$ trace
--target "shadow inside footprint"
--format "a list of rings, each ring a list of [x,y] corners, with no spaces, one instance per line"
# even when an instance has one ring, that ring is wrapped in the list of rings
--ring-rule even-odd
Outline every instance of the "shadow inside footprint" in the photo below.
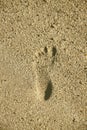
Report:
[[[45,53],[49,52],[48,51],[46,46],[44,49]]]
[[[55,58],[55,54],[56,56],[57,51],[56,47],[53,47],[52,50],[52,55],[53,59],[52,60],[52,64],[54,64]]]
[[[57,51],[55,47],[53,47],[52,50],[52,56],[54,57],[56,55]]]
[[[45,94],[44,99],[47,100],[49,99],[52,93],[52,90],[53,86],[51,80],[48,82],[47,88],[45,92]]]

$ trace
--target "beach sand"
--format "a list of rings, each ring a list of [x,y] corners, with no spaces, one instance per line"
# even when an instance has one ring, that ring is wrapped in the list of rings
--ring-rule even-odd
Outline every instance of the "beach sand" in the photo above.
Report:
[[[87,32],[87,0],[0,0],[0,130],[87,130],[87,95]]]

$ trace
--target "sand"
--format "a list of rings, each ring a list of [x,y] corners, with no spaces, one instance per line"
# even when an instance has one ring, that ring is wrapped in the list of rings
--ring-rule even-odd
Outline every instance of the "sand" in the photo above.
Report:
[[[0,0],[0,130],[87,130],[87,101],[86,103],[87,95],[87,32],[87,0]]]

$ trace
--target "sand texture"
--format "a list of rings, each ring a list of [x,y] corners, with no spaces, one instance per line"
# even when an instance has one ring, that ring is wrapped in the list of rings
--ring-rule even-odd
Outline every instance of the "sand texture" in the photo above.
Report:
[[[87,130],[87,0],[0,0],[0,130]]]

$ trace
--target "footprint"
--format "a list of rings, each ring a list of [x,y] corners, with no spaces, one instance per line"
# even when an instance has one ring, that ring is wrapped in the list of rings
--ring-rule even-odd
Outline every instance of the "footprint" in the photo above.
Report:
[[[51,97],[53,89],[53,85],[50,77],[50,71],[52,68],[55,62],[57,51],[56,47],[53,46],[52,49],[50,46],[49,48],[47,47],[42,48],[40,51],[35,54],[33,68],[34,66],[35,78],[35,84],[36,92],[35,90],[38,99],[42,101],[42,100],[46,100],[45,101],[49,99]]]

